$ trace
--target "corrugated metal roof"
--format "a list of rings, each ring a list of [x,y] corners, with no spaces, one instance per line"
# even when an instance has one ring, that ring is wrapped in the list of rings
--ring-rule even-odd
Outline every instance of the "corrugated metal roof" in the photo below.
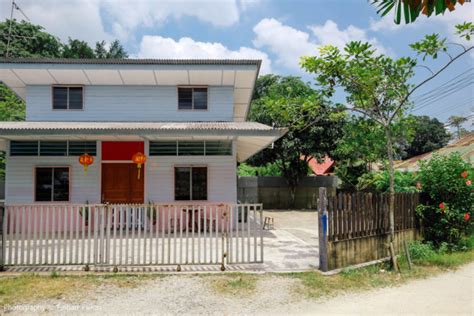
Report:
[[[261,60],[247,59],[77,59],[55,58],[0,58],[0,63],[24,63],[47,64],[122,64],[129,65],[127,64],[144,65],[255,65],[260,67],[261,63]]]
[[[142,135],[147,133],[172,135],[175,133],[182,135],[232,135],[279,136],[283,135],[286,131],[285,129],[275,129],[266,125],[254,122],[0,122],[0,136],[25,135],[53,135],[104,134],[109,135],[114,134],[120,134],[133,135],[138,134]]]
[[[450,153],[457,152],[461,155],[461,157],[467,161],[474,163],[474,133],[466,136],[438,150],[413,157],[404,161],[396,162],[395,167],[397,169],[412,171],[416,170],[418,167],[418,162],[421,160],[430,160],[434,153],[441,155],[449,155]]]

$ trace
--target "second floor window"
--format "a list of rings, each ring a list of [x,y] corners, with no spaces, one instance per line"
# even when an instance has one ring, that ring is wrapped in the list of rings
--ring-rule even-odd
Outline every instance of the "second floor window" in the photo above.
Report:
[[[83,87],[64,87],[55,86],[53,89],[53,110],[83,110]]]
[[[207,88],[199,87],[179,87],[178,90],[178,110],[207,110],[208,104]]]

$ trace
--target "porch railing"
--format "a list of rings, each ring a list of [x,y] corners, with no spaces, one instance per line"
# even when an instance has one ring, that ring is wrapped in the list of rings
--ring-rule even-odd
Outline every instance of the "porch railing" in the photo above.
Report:
[[[2,231],[2,252],[1,257],[4,265],[164,265],[254,263],[263,262],[262,204],[190,204],[148,204],[126,205],[84,204],[78,205],[34,204],[32,205],[8,205],[4,208]]]

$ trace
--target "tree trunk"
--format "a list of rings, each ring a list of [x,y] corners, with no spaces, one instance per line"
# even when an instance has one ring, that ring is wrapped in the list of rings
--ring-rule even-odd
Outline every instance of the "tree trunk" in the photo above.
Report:
[[[394,160],[393,147],[391,131],[390,125],[385,127],[385,129],[387,140],[387,154],[389,162],[389,195],[390,193],[389,200],[389,214],[390,236],[390,242],[393,242],[394,238],[394,214],[395,194],[394,183],[395,179],[394,164]]]

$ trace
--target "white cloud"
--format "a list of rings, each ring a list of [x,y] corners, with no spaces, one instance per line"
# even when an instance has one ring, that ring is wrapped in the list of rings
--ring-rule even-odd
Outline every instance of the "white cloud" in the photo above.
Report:
[[[47,31],[57,35],[64,40],[69,36],[93,43],[98,40],[115,38],[117,37],[125,41],[138,27],[154,27],[165,23],[170,19],[179,19],[186,16],[196,18],[201,21],[217,26],[229,26],[239,22],[240,12],[258,4],[262,0],[40,0],[22,0],[17,3],[34,24],[39,24],[45,27]],[[11,2],[6,0],[0,0],[0,19],[9,18]],[[105,20],[111,24],[111,31],[105,31]],[[21,19],[21,14],[16,10],[14,18]]]
[[[243,11],[245,11],[254,8],[259,5],[262,1],[263,0],[239,0],[240,9]]]
[[[168,0],[142,0],[138,1],[122,0],[102,0],[101,5],[111,20],[114,21],[114,31],[116,35],[124,37],[138,27],[142,26],[149,27],[159,25],[164,23],[170,18],[178,19],[185,16],[193,17],[216,26],[229,26],[234,24],[239,21],[239,7],[236,0],[206,0],[202,1],[194,0],[176,0],[172,1]]]
[[[255,26],[253,30],[256,36],[253,42],[257,48],[261,48],[265,47],[277,57],[276,63],[284,67],[294,70],[300,70],[299,63],[300,57],[306,55],[314,55],[318,53],[318,48],[322,45],[326,45],[330,44],[341,48],[350,41],[365,41],[370,43],[377,49],[378,53],[385,53],[388,51],[374,38],[369,38],[366,31],[351,25],[343,30],[339,29],[338,25],[330,19],[323,25],[312,25],[308,27],[315,39],[311,39],[311,34],[283,24],[279,20],[266,18],[262,20]]]
[[[184,58],[207,59],[262,59],[262,65],[260,73],[263,74],[271,72],[271,61],[266,53],[253,48],[245,47],[241,47],[237,50],[232,50],[220,43],[202,42],[196,41],[191,38],[183,37],[177,41],[171,38],[167,38],[159,36],[146,35],[142,39],[137,58],[149,58],[180,59]]]
[[[100,13],[99,0],[45,0],[41,1],[23,0],[17,3],[32,23],[41,25],[49,32],[57,36],[63,40],[67,40],[68,37],[81,39],[91,43],[101,40],[108,40],[112,39],[111,34],[107,33],[104,29]],[[11,1],[0,1],[0,19],[10,18]],[[25,19],[19,11],[14,10],[14,18],[20,20]]]
[[[369,38],[367,34],[366,30],[350,25],[345,29],[341,30],[335,22],[331,20],[327,20],[324,25],[313,25],[308,27],[313,33],[316,37],[321,45],[333,45],[341,49],[350,41],[356,41],[369,42],[376,49],[378,53],[382,54],[386,54],[387,50],[380,44],[376,38]]]
[[[260,21],[253,29],[256,35],[256,36],[253,42],[256,47],[259,48],[267,47],[271,52],[277,56],[276,63],[290,69],[299,69],[299,60],[301,56],[306,55],[316,54],[318,45],[310,42],[308,33],[304,32],[283,24],[277,20],[272,18],[270,19],[267,18]]]

